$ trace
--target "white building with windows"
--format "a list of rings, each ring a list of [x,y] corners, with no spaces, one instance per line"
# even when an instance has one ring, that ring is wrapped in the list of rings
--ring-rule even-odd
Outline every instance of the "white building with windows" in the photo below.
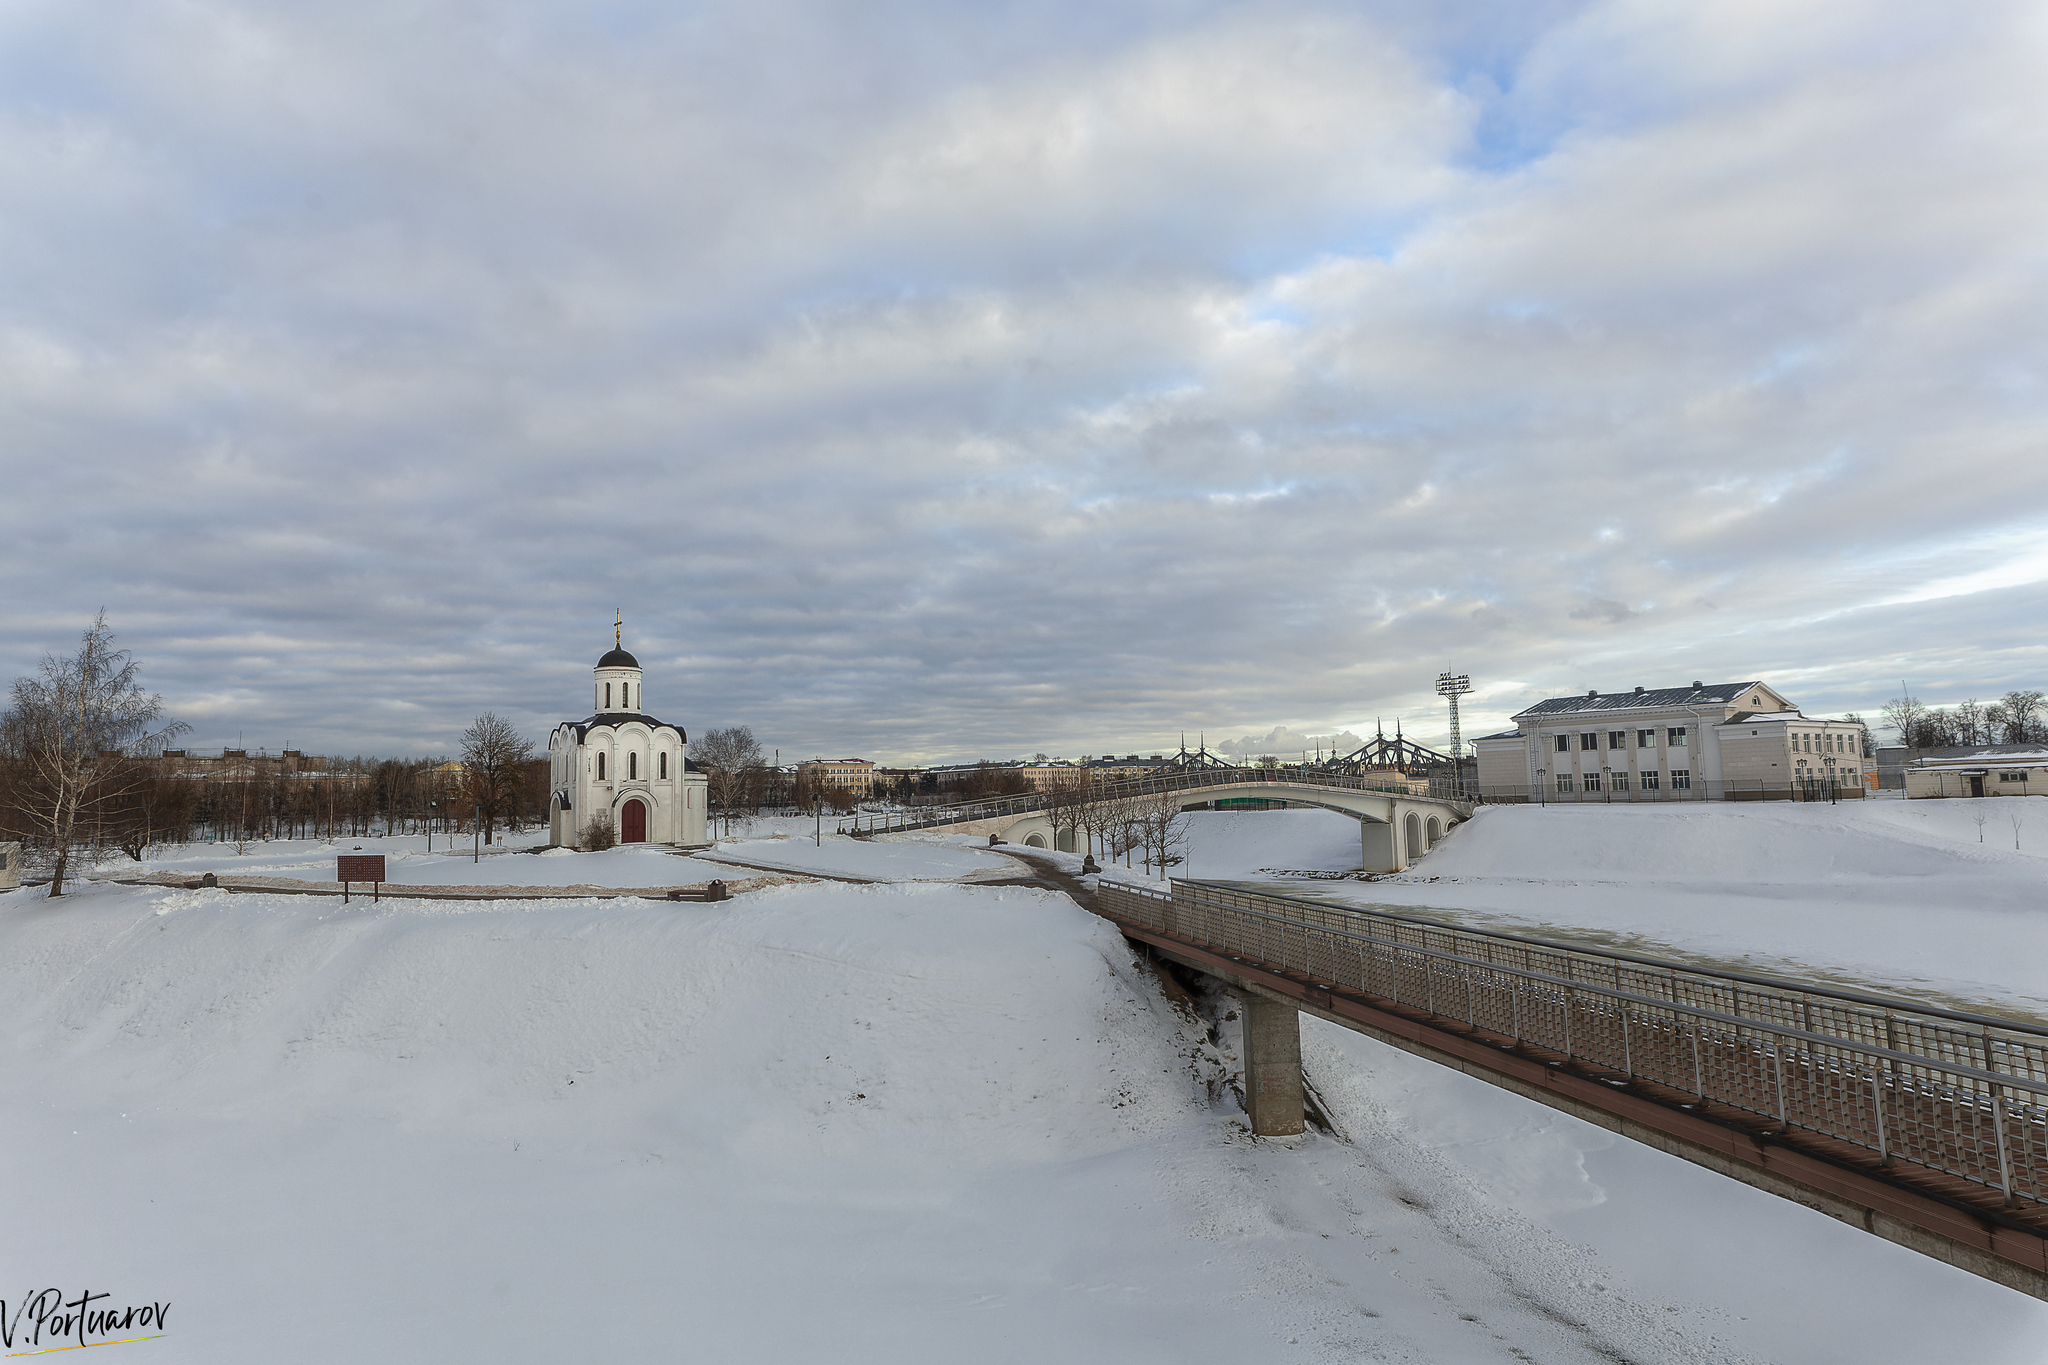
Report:
[[[1876,778],[1866,730],[1855,722],[1809,718],[1767,684],[1755,681],[1609,694],[1549,698],[1515,715],[1516,729],[1474,740],[1479,788],[1490,799],[1577,800],[1779,799],[1822,791],[1837,798],[1862,796]]]
[[[550,843],[575,847],[594,820],[609,819],[618,842],[698,846],[706,844],[707,779],[688,762],[686,731],[645,713],[641,666],[615,637],[615,646],[594,667],[593,714],[586,720],[561,723],[550,736]]]

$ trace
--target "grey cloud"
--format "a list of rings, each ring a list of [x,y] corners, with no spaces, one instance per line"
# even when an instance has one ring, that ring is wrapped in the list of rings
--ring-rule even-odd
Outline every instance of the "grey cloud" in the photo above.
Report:
[[[1907,9],[1792,5],[1734,21],[1605,5],[1499,8],[1461,28],[1424,8],[1052,7],[985,13],[913,6],[852,17],[812,6],[477,10],[373,5],[298,11],[202,2],[106,31],[85,11],[14,18],[1,103],[0,402],[10,512],[0,671],[21,672],[103,606],[201,742],[434,752],[486,707],[540,730],[573,709],[619,605],[662,711],[695,727],[743,721],[786,750],[935,758],[1165,748],[1180,735],[1365,734],[1379,714],[1441,742],[1433,675],[1448,663],[1478,679],[1467,734],[1542,694],[1706,676],[1773,675],[1816,710],[1871,709],[1888,672],[1983,693],[2043,682],[2025,584],[1913,604],[1914,586],[2025,555],[2045,504],[2038,272],[2043,146],[2028,134],[2040,40],[2018,6],[1993,6],[1875,56],[1869,33],[1916,21]]]
[[[1591,598],[1569,613],[1570,619],[1581,621],[1598,621],[1615,625],[1633,618],[1638,614],[1623,603],[1611,599]]]

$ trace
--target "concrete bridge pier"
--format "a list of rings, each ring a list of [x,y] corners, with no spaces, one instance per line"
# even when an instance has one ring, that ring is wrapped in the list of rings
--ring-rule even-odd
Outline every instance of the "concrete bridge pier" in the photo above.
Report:
[[[1371,873],[1390,873],[1404,871],[1407,865],[1402,855],[1402,844],[1396,824],[1363,819],[1360,823],[1362,847],[1362,865],[1364,870]]]
[[[1262,1136],[1292,1136],[1304,1132],[1305,1114],[1299,1011],[1294,1005],[1246,990],[1238,995],[1243,1022],[1243,1054],[1246,1100],[1253,1133]]]

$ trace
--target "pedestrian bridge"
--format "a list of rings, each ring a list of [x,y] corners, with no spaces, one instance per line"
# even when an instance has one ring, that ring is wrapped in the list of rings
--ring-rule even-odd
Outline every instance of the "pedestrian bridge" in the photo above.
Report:
[[[1172,795],[1184,809],[1204,809],[1222,802],[1246,800],[1334,810],[1360,822],[1362,867],[1373,873],[1400,872],[1473,812],[1472,803],[1445,796],[1415,794],[1402,781],[1250,768],[1193,769],[1129,782],[1097,784],[1088,789],[1091,800],[1106,804]],[[839,832],[853,834],[922,831],[996,836],[1014,844],[1078,852],[1073,810],[1056,792],[1030,794],[884,814],[858,815],[841,822]]]
[[[1305,1125],[1298,1017],[1304,1011],[1549,1105],[2033,1296],[2048,1298],[2048,1028],[1887,997],[1467,927],[1400,910],[1304,900],[1204,882],[1173,881],[1169,890],[1101,881],[1091,905],[1153,958],[1218,979],[1244,1003],[1245,1094],[1255,1133],[1299,1134]]]

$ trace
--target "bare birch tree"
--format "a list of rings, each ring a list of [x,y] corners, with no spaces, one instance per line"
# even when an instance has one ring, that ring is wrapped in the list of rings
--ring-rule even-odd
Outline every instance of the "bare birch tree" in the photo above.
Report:
[[[165,743],[189,727],[164,718],[161,697],[143,694],[136,680],[138,664],[115,643],[102,611],[83,635],[77,654],[65,659],[45,655],[37,675],[15,680],[9,709],[0,720],[0,747],[4,747],[11,778],[8,784],[9,822],[22,827],[52,864],[51,897],[60,896],[74,860],[81,856],[94,860],[106,845],[112,816],[155,774],[151,765],[137,761],[157,757]]]

